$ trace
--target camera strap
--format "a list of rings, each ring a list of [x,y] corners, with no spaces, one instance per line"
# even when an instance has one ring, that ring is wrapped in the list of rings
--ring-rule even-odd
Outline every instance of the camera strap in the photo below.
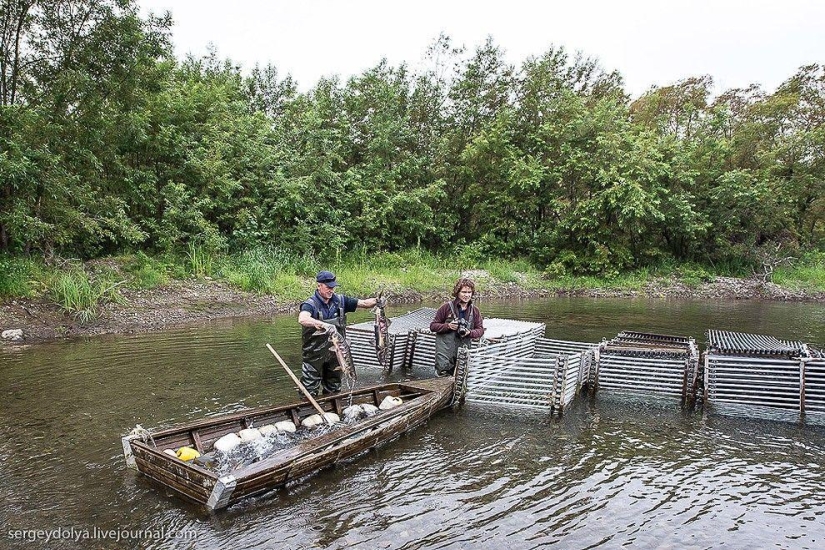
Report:
[[[473,311],[473,307],[472,302],[469,303],[466,310],[462,310],[459,308],[461,307],[457,308],[454,301],[450,301],[449,303],[451,311],[453,318],[457,321],[462,318],[466,319],[469,329],[472,329],[474,326]]]

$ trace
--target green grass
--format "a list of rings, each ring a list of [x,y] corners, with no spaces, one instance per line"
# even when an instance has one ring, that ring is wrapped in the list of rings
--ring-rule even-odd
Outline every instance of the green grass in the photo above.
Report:
[[[337,256],[331,261],[322,261],[311,254],[293,254],[274,247],[262,247],[227,255],[192,246],[182,255],[147,256],[144,252],[85,263],[62,262],[60,268],[47,266],[40,260],[0,255],[0,299],[47,295],[65,311],[85,323],[97,317],[102,303],[120,300],[119,288],[150,289],[166,285],[175,279],[212,278],[245,291],[271,295],[281,302],[296,302],[304,299],[315,290],[314,274],[320,269],[335,271],[344,293],[353,296],[391,295],[407,292],[444,295],[450,292],[457,278],[465,271],[473,272],[480,292],[496,294],[499,289],[512,286],[527,290],[546,289],[572,292],[590,289],[621,290],[638,290],[657,279],[672,279],[692,287],[713,279],[715,271],[701,265],[666,262],[654,268],[638,270],[609,277],[577,276],[542,271],[525,260],[486,259],[474,262],[454,256],[437,256],[417,248],[399,252],[369,253],[365,250]],[[810,291],[825,291],[825,253],[813,253],[791,266],[776,269],[773,282],[789,288],[800,288]]]
[[[298,256],[274,247],[260,247],[222,258],[213,262],[220,265],[218,275],[234,286],[246,291],[264,294],[270,294],[280,297],[285,297],[301,290],[302,286],[296,283],[302,276],[308,276],[316,272],[314,259],[310,256],[304,255]]]
[[[107,273],[94,279],[82,269],[72,268],[67,271],[57,272],[53,274],[53,280],[49,286],[49,295],[64,311],[72,315],[83,325],[99,317],[100,306],[106,301],[120,301],[120,296],[117,292],[117,288],[120,284],[114,280],[111,274]]]
[[[825,252],[811,253],[806,255],[792,266],[785,266],[777,268],[773,274],[773,282],[781,286],[796,289],[804,289],[810,291],[821,292],[825,292]]]
[[[138,289],[150,289],[167,284],[171,280],[170,267],[168,263],[159,258],[154,258],[147,256],[144,252],[139,252],[133,256],[124,257],[120,259],[124,269],[130,276],[129,286]]]
[[[204,278],[212,275],[215,255],[209,251],[206,247],[190,243],[188,247],[187,256],[187,266],[191,274],[197,278]]]
[[[33,297],[40,286],[37,281],[43,277],[43,263],[24,257],[14,257],[4,254],[0,254],[0,299]]]

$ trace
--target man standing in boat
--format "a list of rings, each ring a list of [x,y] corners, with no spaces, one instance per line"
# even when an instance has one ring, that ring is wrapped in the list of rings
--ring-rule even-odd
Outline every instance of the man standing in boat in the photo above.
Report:
[[[317,286],[316,293],[301,304],[298,321],[302,328],[302,367],[301,382],[310,394],[317,396],[320,389],[325,394],[340,392],[341,386],[341,371],[335,354],[330,348],[329,331],[336,330],[343,339],[345,337],[346,313],[352,312],[359,308],[370,308],[376,305],[377,298],[358,299],[335,293],[334,289],[338,286],[335,274],[329,271],[320,271],[316,277]]]
[[[485,332],[482,315],[479,310],[472,302],[475,291],[475,284],[471,279],[462,277],[455,284],[452,295],[454,299],[443,304],[436,312],[434,319],[430,325],[430,330],[436,334],[436,363],[435,368],[438,376],[450,376],[454,374],[457,356],[459,347],[469,346],[471,340],[481,338]]]

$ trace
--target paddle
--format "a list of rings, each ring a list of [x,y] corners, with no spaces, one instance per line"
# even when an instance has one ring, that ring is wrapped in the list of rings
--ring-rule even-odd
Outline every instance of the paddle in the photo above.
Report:
[[[267,342],[266,346],[279,362],[288,374],[318,412],[327,424],[331,425],[333,423],[325,416],[325,412],[300,381],[292,372],[276,351]]]

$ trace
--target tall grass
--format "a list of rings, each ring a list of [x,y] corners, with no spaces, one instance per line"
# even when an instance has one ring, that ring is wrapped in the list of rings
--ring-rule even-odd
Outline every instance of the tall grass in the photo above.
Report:
[[[214,263],[215,253],[209,251],[206,247],[191,242],[188,247],[187,256],[189,267],[191,274],[197,278],[203,278],[211,275]]]
[[[106,301],[120,301],[120,296],[116,290],[119,285],[110,276],[105,276],[97,280],[92,280],[86,272],[78,269],[57,273],[49,289],[49,293],[53,300],[66,312],[73,315],[81,324],[85,324],[99,317],[100,306]]]
[[[482,294],[495,294],[505,285],[516,285],[520,288],[574,291],[598,288],[610,290],[637,290],[656,278],[671,278],[693,286],[712,279],[715,272],[701,265],[664,262],[655,268],[639,270],[610,277],[560,275],[550,276],[524,259],[474,258],[469,255],[458,257],[466,247],[449,256],[438,256],[419,248],[393,252],[372,252],[365,249],[335,256],[328,261],[321,261],[311,253],[295,254],[276,247],[261,247],[226,255],[205,247],[192,245],[184,255],[151,257],[141,252],[131,256],[112,258],[97,264],[111,266],[114,271],[92,272],[77,263],[65,262],[58,268],[47,267],[41,260],[0,255],[0,298],[33,297],[45,293],[63,309],[85,323],[98,317],[101,305],[106,301],[120,301],[118,269],[128,273],[128,287],[146,289],[164,285],[174,279],[210,276],[245,291],[271,295],[282,302],[302,301],[315,290],[315,273],[323,268],[335,271],[342,286],[341,291],[351,296],[371,296],[383,291],[385,295],[412,293],[427,295],[448,293],[459,276],[466,272],[472,273]],[[812,253],[794,265],[777,268],[773,281],[786,287],[825,292],[825,253]]]
[[[28,258],[12,257],[5,254],[0,254],[0,299],[24,297],[30,297],[35,293],[36,281],[42,277],[43,269],[42,262],[38,263],[33,260]]]
[[[791,266],[783,266],[776,269],[773,274],[773,282],[782,286],[793,288],[799,288],[814,291],[825,292],[825,252],[819,252],[808,254]]]
[[[151,289],[168,283],[171,277],[169,271],[170,267],[170,263],[157,258],[150,257],[141,251],[132,256],[121,259],[125,270],[131,275],[130,286],[140,289]]]
[[[270,294],[285,299],[299,299],[307,289],[308,285],[301,283],[303,279],[315,274],[317,264],[312,256],[292,254],[276,247],[259,247],[224,258],[219,272],[231,284],[245,291]]]
[[[369,253],[364,250],[342,257],[335,263],[323,268],[335,271],[338,280],[344,287],[344,291],[351,295],[370,296],[382,291],[386,294],[392,294],[404,291],[429,292],[441,289],[459,274],[458,270],[449,267],[449,263],[445,258],[436,256],[418,248],[404,251]]]

